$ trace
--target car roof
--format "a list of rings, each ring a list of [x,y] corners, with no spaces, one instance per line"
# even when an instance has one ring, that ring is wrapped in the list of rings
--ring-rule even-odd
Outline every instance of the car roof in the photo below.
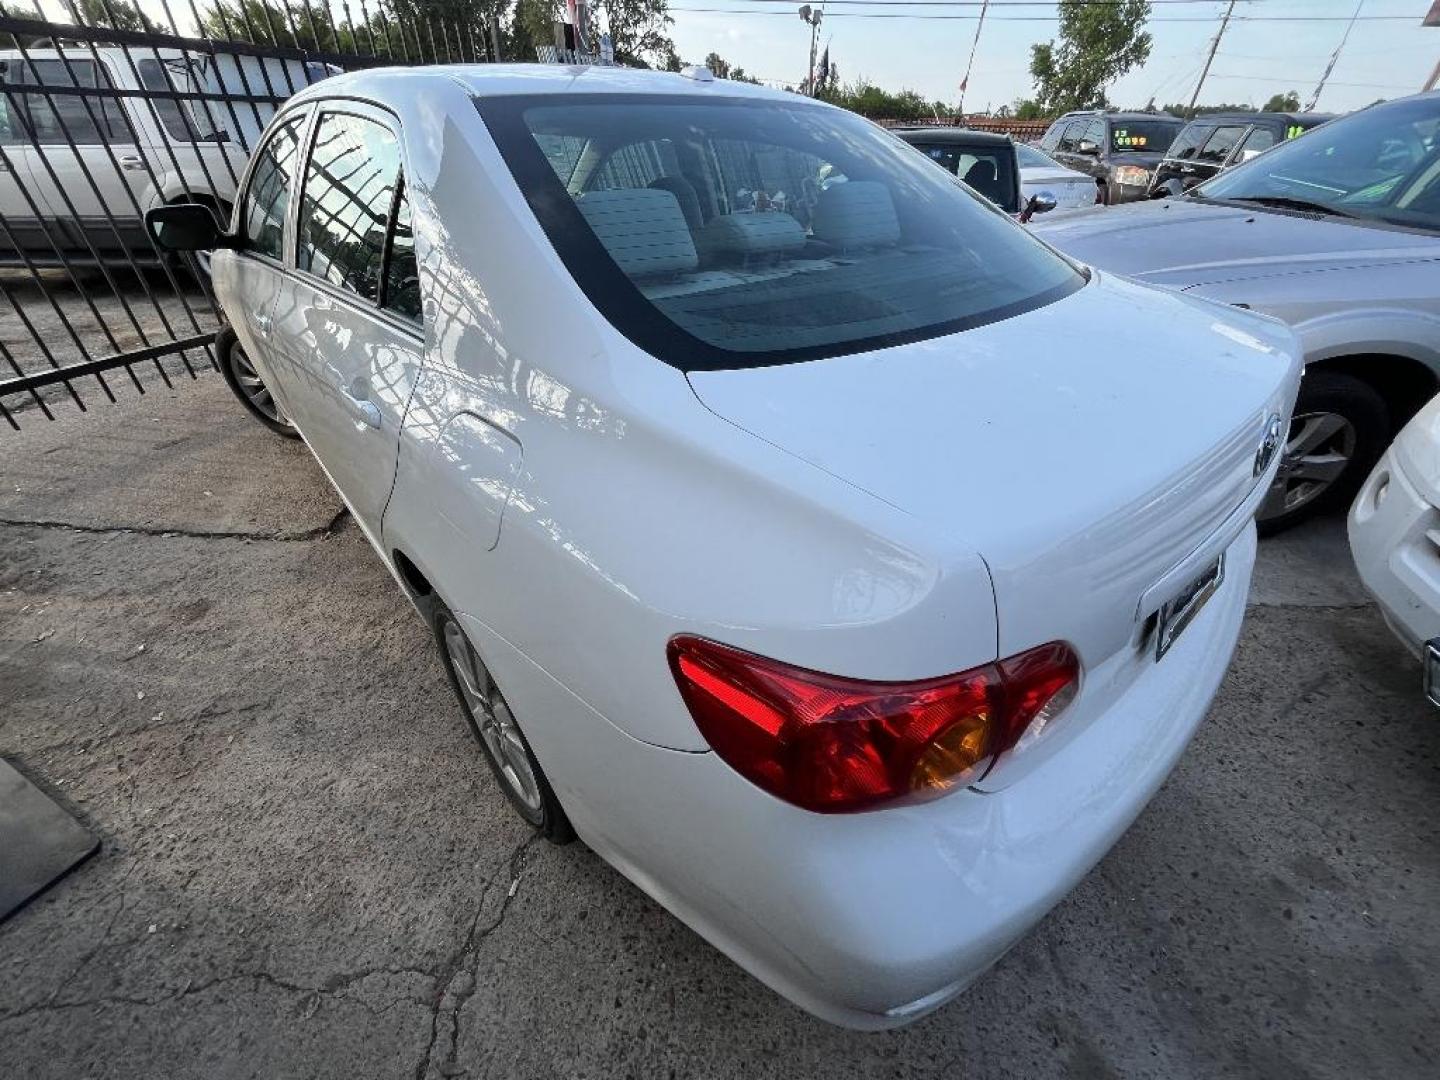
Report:
[[[1011,143],[1010,136],[1002,134],[958,127],[893,127],[888,129],[906,141],[921,138],[932,142],[977,145],[1002,145]]]
[[[383,88],[392,93],[444,80],[457,83],[478,97],[496,96],[595,93],[613,93],[757,98],[792,103],[810,103],[813,99],[748,83],[633,68],[532,63],[481,63],[412,67],[380,68],[344,73],[311,85],[295,95],[294,101],[348,94],[364,94]],[[815,101],[815,107],[831,107]]]
[[[1262,111],[1256,112],[1242,111],[1209,113],[1197,116],[1190,121],[1191,124],[1221,121],[1241,120],[1251,122],[1275,121],[1305,127],[1312,127],[1336,118],[1338,114]]]
[[[1161,112],[1125,111],[1095,110],[1077,110],[1065,114],[1059,119],[1066,119],[1088,117],[1129,121],[1140,120],[1155,120],[1183,122],[1181,118]]]

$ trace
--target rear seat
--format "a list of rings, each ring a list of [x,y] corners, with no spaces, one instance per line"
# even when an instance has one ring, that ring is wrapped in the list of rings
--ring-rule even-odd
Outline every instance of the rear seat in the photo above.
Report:
[[[630,188],[587,192],[576,199],[576,205],[608,253],[627,276],[637,278],[682,273],[695,270],[699,262],[695,244],[676,196],[668,191],[649,188]]]
[[[715,218],[694,234],[696,249],[707,262],[716,261],[744,260],[761,257],[779,257],[803,249],[807,241],[805,230],[795,218],[788,213],[773,211],[767,212],[726,214]]]
[[[901,239],[900,227],[889,189],[880,182],[854,180],[833,184],[821,191],[815,207],[812,228],[813,237],[844,250],[896,245]]]

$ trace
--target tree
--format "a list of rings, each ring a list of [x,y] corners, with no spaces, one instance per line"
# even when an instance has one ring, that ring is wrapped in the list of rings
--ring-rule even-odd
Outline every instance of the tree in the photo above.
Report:
[[[1108,105],[1105,88],[1148,58],[1153,40],[1143,28],[1151,9],[1147,0],[1114,0],[1108,3],[1091,0],[1059,0],[1059,40],[1033,45],[1030,70],[1035,81],[1036,99],[1045,114],[1057,114],[1076,109],[1099,108]]]
[[[1261,111],[1274,112],[1296,112],[1300,110],[1301,104],[1298,93],[1294,91],[1283,93],[1275,93],[1264,105]]]
[[[748,75],[742,67],[732,65],[713,51],[706,55],[704,64],[717,78],[740,82],[758,83],[758,80]]]
[[[669,16],[667,0],[593,0],[595,15],[603,17],[613,45],[616,61],[621,64],[647,67],[666,64],[675,49],[667,31],[674,20]]]
[[[1025,120],[1030,120],[1046,118],[1049,114],[1035,99],[1018,99],[1013,106],[1013,115],[1016,119]]]

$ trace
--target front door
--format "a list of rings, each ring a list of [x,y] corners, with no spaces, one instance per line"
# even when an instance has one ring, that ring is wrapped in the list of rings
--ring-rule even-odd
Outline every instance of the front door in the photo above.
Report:
[[[39,217],[33,208],[34,186],[29,174],[30,144],[19,127],[6,96],[0,93],[0,227],[0,251],[13,244],[28,255],[45,247],[45,240],[40,228]]]
[[[423,342],[412,232],[395,119],[383,111],[358,104],[323,105],[315,122],[297,216],[294,264],[275,308],[272,353],[292,418],[367,533],[376,538],[394,479],[400,425],[422,362]]]

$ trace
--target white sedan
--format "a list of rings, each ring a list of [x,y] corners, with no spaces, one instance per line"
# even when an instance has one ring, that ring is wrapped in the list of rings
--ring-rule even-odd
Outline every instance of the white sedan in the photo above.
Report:
[[[1022,189],[1022,205],[1038,194],[1047,193],[1055,198],[1054,213],[1095,206],[1099,201],[1095,179],[1089,175],[1063,166],[1038,149],[1023,143],[1016,143],[1015,147]]]
[[[228,235],[199,207],[152,211],[149,227],[169,247],[217,247],[213,282],[232,327],[219,346],[243,351],[347,502],[359,526],[433,629],[467,718],[515,810],[553,840],[577,835],[644,890],[767,984],[826,1019],[866,1029],[904,1024],[963,990],[1054,905],[1116,841],[1169,773],[1206,711],[1236,644],[1255,552],[1254,513],[1271,477],[1300,372],[1293,335],[1273,320],[1096,274],[1063,258],[865,119],[804,98],[690,72],[486,65],[349,73],[300,92],[276,117],[252,167]]]
[[[1440,706],[1440,400],[1439,396],[1424,406],[1396,437],[1361,488],[1351,508],[1348,521],[1349,540],[1362,582],[1375,599],[1395,635],[1422,661],[1424,690],[1432,702]]]

